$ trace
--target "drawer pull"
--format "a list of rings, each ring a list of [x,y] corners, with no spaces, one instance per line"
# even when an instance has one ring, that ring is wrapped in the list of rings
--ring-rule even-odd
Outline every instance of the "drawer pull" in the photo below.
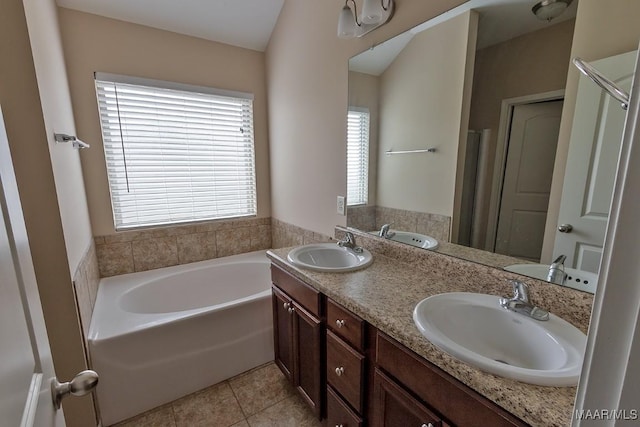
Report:
[[[345,320],[336,320],[336,325],[338,328],[342,328],[345,324]]]
[[[340,366],[342,367],[337,367],[335,370],[336,375],[341,377],[344,372],[344,367]]]

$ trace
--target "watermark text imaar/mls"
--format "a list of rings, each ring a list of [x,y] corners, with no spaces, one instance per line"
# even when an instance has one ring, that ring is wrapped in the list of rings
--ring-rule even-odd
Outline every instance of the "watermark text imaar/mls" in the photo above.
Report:
[[[637,409],[584,409],[574,411],[574,418],[578,420],[619,420],[626,421],[639,419],[639,413]]]

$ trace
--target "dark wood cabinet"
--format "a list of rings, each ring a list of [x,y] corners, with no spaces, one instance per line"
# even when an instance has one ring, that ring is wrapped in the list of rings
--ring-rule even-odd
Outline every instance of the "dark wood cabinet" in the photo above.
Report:
[[[324,363],[322,356],[324,352],[323,341],[324,332],[323,323],[318,316],[321,302],[319,293],[281,270],[272,267],[272,278],[273,282],[272,293],[274,329],[274,342],[275,362],[280,369],[309,405],[316,416],[321,419],[323,415]],[[306,306],[281,289],[280,284],[296,296],[300,296]],[[309,312],[306,307],[317,308],[316,313]]]
[[[326,426],[359,427],[403,427],[407,426],[426,427],[525,427],[525,423],[414,352],[377,330],[362,319],[279,267],[272,265],[274,337],[275,362],[320,419],[326,417]]]
[[[446,427],[447,425],[436,415],[425,406],[383,373],[379,369],[375,368],[374,379],[374,415],[371,423],[371,427],[405,427],[409,426],[422,427]]]

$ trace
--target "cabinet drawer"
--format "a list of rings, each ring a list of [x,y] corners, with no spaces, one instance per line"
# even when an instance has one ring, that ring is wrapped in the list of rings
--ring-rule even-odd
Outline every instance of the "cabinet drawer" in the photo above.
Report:
[[[418,396],[422,400],[428,404],[455,425],[474,427],[487,427],[526,426],[527,424],[517,418],[427,361],[413,353],[388,337],[378,333],[376,340],[376,361],[378,366],[383,369]]]
[[[320,318],[321,308],[321,300],[319,292],[288,273],[272,264],[271,269],[272,282],[308,311],[314,315]]]
[[[363,424],[363,420],[355,413],[347,405],[336,393],[331,387],[327,387],[327,417],[326,426],[329,427],[339,426],[346,427],[361,427]]]
[[[365,357],[353,349],[346,343],[330,331],[327,331],[327,382],[358,412],[362,412],[362,397],[364,363]]]
[[[327,303],[327,326],[337,335],[346,341],[359,351],[364,351],[364,328],[365,322],[360,318],[328,298]]]

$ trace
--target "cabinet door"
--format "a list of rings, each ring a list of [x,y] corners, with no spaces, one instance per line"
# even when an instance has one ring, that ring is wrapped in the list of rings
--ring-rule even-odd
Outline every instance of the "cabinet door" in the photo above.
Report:
[[[293,383],[294,360],[293,323],[293,317],[290,311],[293,307],[290,299],[276,288],[272,288],[273,313],[274,335],[274,344],[275,362],[279,367],[285,376]]]
[[[446,426],[439,418],[392,380],[376,368],[374,376],[374,405],[372,427],[442,427]]]
[[[315,415],[320,419],[322,416],[322,377],[324,370],[321,359],[322,349],[322,326],[321,321],[313,316],[299,305],[293,302],[293,327],[295,362],[294,386],[300,391],[303,397],[311,407]]]

